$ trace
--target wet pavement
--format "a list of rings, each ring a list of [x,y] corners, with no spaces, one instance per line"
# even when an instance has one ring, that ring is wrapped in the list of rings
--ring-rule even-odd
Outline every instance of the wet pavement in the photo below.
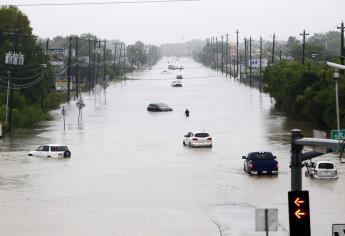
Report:
[[[307,124],[290,120],[273,109],[273,102],[269,96],[204,67],[188,58],[164,58],[151,70],[128,75],[132,80],[111,83],[105,93],[82,94],[86,106],[82,111],[82,120],[78,123],[78,111],[74,101],[64,105],[67,111],[65,132],[60,110],[52,111],[55,120],[44,122],[34,129],[17,131],[13,138],[0,139],[0,235],[142,235],[149,236],[160,235],[197,236],[226,235],[264,235],[255,231],[255,208],[278,208],[279,225],[278,232],[269,235],[288,235],[288,217],[287,194],[290,188],[289,150],[289,130],[301,127],[308,136],[312,130]],[[316,180],[303,177],[303,188],[310,191],[311,225],[313,236],[330,235],[332,223],[344,223],[345,167],[334,158],[339,174],[339,180]],[[278,158],[280,165],[279,176],[252,177],[244,173],[242,156],[251,151],[272,151]],[[69,159],[27,157],[29,151],[44,143],[63,143],[68,145],[73,157]],[[213,136],[213,148],[187,148],[182,145],[183,135],[192,130],[206,130]],[[174,112],[152,113],[146,111],[147,105],[153,102],[164,102],[173,108]],[[174,88],[169,85],[180,72],[183,76],[183,88]],[[184,70],[161,74],[168,66],[168,61],[172,64],[184,66]],[[183,113],[187,107],[191,116],[186,118]]]

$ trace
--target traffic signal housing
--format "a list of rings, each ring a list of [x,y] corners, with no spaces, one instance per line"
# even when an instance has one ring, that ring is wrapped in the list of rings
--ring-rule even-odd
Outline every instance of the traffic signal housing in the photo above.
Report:
[[[309,197],[309,192],[307,191],[289,191],[288,194],[289,215],[290,235],[291,236],[309,236],[311,235],[310,224],[310,220]]]

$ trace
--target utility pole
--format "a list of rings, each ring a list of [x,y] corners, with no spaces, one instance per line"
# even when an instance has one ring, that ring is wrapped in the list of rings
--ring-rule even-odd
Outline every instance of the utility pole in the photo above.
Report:
[[[310,34],[305,33],[305,29],[302,34],[299,35],[303,36],[302,52],[302,63],[304,66],[305,58],[305,37]]]
[[[113,69],[115,74],[116,68],[116,55],[117,43],[116,42],[112,44],[114,44],[114,57],[113,61],[114,59],[113,64]]]
[[[76,36],[76,70],[75,72],[76,76],[75,74],[76,84],[76,96],[78,100],[79,94],[79,65],[78,50],[78,36]]]
[[[245,49],[245,53],[244,58],[245,62],[244,63],[245,69],[246,81],[247,79],[247,50],[248,52],[247,40],[248,39],[244,38]]]
[[[126,48],[124,43],[124,49],[123,47],[124,53],[124,58],[123,69],[124,77],[126,80]]]
[[[222,59],[221,64],[221,72],[223,75],[223,70],[224,66],[223,61],[224,63],[224,43],[223,34],[221,37],[221,61]]]
[[[271,59],[273,65],[274,63],[275,49],[275,34],[273,34],[273,38],[272,49],[272,61]]]
[[[214,38],[213,36],[211,40],[212,52],[212,65],[215,65],[215,57],[214,42]]]
[[[97,57],[97,61],[96,76],[96,83],[99,83],[99,67],[100,61],[101,45],[101,40],[99,40],[98,43]]]
[[[89,38],[88,41],[88,57],[89,61],[88,66],[88,90],[90,96],[91,80],[91,38]]]
[[[344,65],[345,54],[344,43],[344,23],[342,22],[340,27],[338,27],[336,28],[341,30],[341,64]],[[342,69],[341,71],[342,75],[344,72]]]
[[[229,55],[229,48],[230,50],[228,39],[228,32],[226,35],[226,48],[225,46],[226,50],[226,78],[228,73]],[[230,70],[231,68],[231,57],[230,59]],[[231,78],[231,74],[230,72],[230,76]]]
[[[95,75],[96,69],[95,71],[96,59],[96,54],[97,42],[97,38],[95,38],[93,48],[93,55],[92,66],[93,64],[92,71],[92,91],[95,85],[96,76]]]
[[[280,50],[279,55],[280,63],[282,59],[282,50]]]
[[[260,68],[259,75],[260,83],[259,87],[261,93],[262,90],[262,37],[260,37]]]
[[[120,45],[120,49],[119,60],[119,65],[120,65],[122,53],[122,44],[123,46],[122,42]]]
[[[42,109],[44,106],[44,84],[42,80],[40,84],[41,86],[41,96],[40,103]],[[49,61],[49,56],[48,52],[49,48],[49,37],[46,42],[46,49],[45,62],[47,66]]]
[[[106,38],[104,41],[104,48],[103,52],[104,50],[103,54],[104,52],[103,63],[103,83],[105,83],[106,71]]]
[[[218,73],[218,39],[216,36],[216,70]]]
[[[236,73],[238,77],[239,67],[239,45],[238,36],[239,32],[237,29],[236,33],[237,37],[236,48],[236,55],[237,53],[236,58]]]
[[[72,52],[72,36],[70,36],[69,39],[69,43],[68,60],[67,77],[68,77],[67,80],[67,101],[69,105],[70,97],[70,91],[71,75],[71,68]]]
[[[250,76],[249,74],[250,80],[250,86],[252,86],[252,39],[250,35],[249,46],[249,61],[250,59],[249,64],[249,68]]]

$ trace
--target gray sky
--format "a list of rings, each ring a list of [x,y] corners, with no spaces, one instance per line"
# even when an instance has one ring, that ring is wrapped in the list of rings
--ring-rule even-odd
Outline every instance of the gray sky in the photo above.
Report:
[[[160,44],[170,42],[182,42],[194,39],[205,39],[212,36],[219,36],[228,33],[231,41],[235,41],[235,32],[238,28],[240,39],[251,36],[256,40],[261,36],[265,39],[270,39],[275,32],[278,40],[285,40],[291,35],[298,36],[304,29],[311,34],[335,30],[345,18],[345,0],[218,0],[201,0],[196,2],[155,3],[135,4],[93,5],[19,7],[29,18],[35,34],[43,38],[59,35],[80,34],[86,32],[90,32],[101,38],[112,39],[119,39],[127,43],[132,43],[139,39],[145,43]],[[59,3],[84,2],[107,2],[115,0],[1,0],[0,4]],[[134,0],[120,0],[124,2],[129,2]]]

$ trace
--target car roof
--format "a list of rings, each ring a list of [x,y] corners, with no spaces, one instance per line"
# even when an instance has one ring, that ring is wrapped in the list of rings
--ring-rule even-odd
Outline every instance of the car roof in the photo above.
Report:
[[[68,146],[64,144],[59,144],[55,143],[53,144],[44,144],[39,146]]]
[[[203,130],[199,130],[197,131],[189,131],[187,132],[198,133],[209,133],[207,131]]]
[[[333,162],[329,161],[316,161],[316,163],[328,163],[335,164]]]

